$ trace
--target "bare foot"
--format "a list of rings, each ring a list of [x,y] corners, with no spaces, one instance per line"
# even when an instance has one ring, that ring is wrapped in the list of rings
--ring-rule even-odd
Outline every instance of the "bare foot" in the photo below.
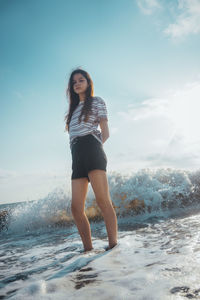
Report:
[[[88,252],[94,249],[93,247],[89,249],[84,249],[84,253]]]
[[[104,249],[107,251],[115,247],[117,244],[115,244],[111,246],[108,246]]]

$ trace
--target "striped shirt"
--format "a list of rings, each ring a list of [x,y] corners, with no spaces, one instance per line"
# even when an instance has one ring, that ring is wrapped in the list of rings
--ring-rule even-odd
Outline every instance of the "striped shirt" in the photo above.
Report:
[[[102,142],[102,138],[101,131],[97,129],[101,119],[105,119],[108,120],[107,114],[107,110],[106,105],[103,99],[100,97],[95,96],[92,101],[92,105],[91,112],[89,116],[87,123],[83,121],[84,117],[84,115],[83,115],[79,124],[78,120],[81,113],[84,102],[85,101],[80,101],[78,105],[74,111],[69,125],[70,147],[71,149],[72,147],[72,143],[75,137],[82,136],[89,134],[92,134],[101,144]]]

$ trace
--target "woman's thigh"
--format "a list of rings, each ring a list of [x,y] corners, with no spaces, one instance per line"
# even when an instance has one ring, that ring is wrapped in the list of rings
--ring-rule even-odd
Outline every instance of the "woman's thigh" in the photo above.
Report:
[[[84,212],[86,196],[87,196],[88,186],[88,179],[84,177],[85,178],[80,178],[71,180],[72,188],[72,209],[74,213],[77,212],[82,213]]]
[[[88,175],[89,178],[95,195],[97,203],[102,210],[103,208],[103,210],[111,206],[112,204],[109,193],[109,188],[106,171],[97,169],[89,172]]]

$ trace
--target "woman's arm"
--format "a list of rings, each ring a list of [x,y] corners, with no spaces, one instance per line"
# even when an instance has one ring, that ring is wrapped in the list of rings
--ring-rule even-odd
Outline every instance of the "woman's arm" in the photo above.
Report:
[[[103,143],[107,140],[109,136],[109,132],[108,123],[107,119],[101,119],[99,124],[101,129],[102,140],[102,144]]]

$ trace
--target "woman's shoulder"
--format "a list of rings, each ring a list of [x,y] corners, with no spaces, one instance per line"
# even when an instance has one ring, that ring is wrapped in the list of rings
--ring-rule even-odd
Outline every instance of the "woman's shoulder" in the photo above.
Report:
[[[105,102],[103,98],[99,96],[94,96],[93,99],[94,103],[98,105],[99,104],[104,104]]]

